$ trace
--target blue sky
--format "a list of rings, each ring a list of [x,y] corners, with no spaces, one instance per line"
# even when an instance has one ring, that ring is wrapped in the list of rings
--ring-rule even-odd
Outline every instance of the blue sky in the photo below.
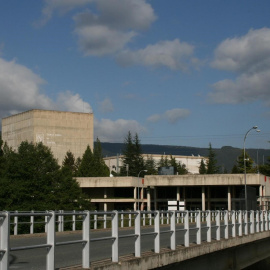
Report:
[[[93,112],[95,117],[94,132],[102,142],[123,142],[129,130],[133,134],[138,133],[141,143],[205,147],[211,143],[215,149],[226,145],[242,148],[245,134],[252,126],[257,125],[262,132],[251,131],[246,141],[246,148],[269,148],[270,134],[270,0],[264,0],[131,0],[7,0],[0,3],[0,118],[31,109],[42,109]]]

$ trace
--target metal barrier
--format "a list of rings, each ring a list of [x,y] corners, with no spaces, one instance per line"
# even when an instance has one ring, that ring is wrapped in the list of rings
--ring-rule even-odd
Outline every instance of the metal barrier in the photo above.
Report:
[[[112,262],[119,262],[119,238],[129,238],[134,239],[135,257],[141,257],[141,238],[147,235],[154,235],[154,241],[153,245],[155,254],[160,252],[160,238],[161,234],[168,234],[170,238],[170,249],[175,250],[177,245],[176,240],[176,233],[182,230],[184,246],[189,248],[190,240],[190,231],[195,231],[196,242],[199,246],[202,242],[202,231],[206,231],[206,241],[211,243],[212,239],[218,240],[227,239],[233,237],[251,234],[258,232],[266,231],[270,229],[270,212],[268,211],[206,211],[114,211],[109,212],[71,211],[20,212],[12,212],[2,211],[0,214],[0,270],[9,270],[9,255],[11,251],[16,251],[30,249],[47,248],[46,270],[54,269],[55,265],[55,246],[69,245],[77,243],[82,243],[82,268],[89,268],[91,260],[90,253],[90,246],[92,242],[112,240]],[[30,233],[34,233],[34,217],[45,217],[44,225],[47,237],[46,244],[20,247],[9,247],[10,235],[10,225],[14,224],[14,228],[18,228],[18,220],[19,217],[30,217],[30,222],[23,222],[30,224]],[[76,218],[80,217],[79,221],[82,222],[82,240],[63,242],[56,242],[55,236],[56,228],[56,224],[58,224],[58,231],[63,231],[64,217],[71,216],[72,230],[76,230]],[[100,238],[90,238],[90,230],[97,228],[97,221],[101,219],[104,223],[104,227],[108,226],[111,230],[111,236]],[[119,236],[119,228],[124,226],[125,216],[128,220],[128,226],[134,226],[134,233]],[[152,225],[153,221],[153,231],[142,233],[141,228],[146,225]],[[213,229],[215,232],[215,238],[211,237]],[[11,218],[17,221],[11,224]],[[221,227],[224,234],[221,238]],[[93,223],[91,227],[91,220]]]

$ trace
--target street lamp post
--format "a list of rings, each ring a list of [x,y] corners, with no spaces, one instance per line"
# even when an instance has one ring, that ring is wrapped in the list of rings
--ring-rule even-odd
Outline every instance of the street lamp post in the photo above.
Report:
[[[245,141],[250,131],[254,129],[255,130],[258,132],[259,132],[261,131],[256,128],[258,128],[257,126],[253,126],[253,127],[249,129],[246,133],[244,138],[243,151],[244,157],[243,155],[244,161],[244,172],[245,188],[245,209],[248,210],[247,192],[246,174],[246,161],[245,146]]]
[[[147,172],[147,170],[141,170],[138,175],[138,181],[137,194],[138,203],[137,210],[139,210],[139,179],[140,173],[144,171],[145,172]]]

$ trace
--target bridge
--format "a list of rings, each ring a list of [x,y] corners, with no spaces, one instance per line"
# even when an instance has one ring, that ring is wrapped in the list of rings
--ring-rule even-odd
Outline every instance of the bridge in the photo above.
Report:
[[[0,215],[0,270],[17,269],[100,269],[153,269],[163,267],[171,267],[165,269],[178,269],[180,264],[182,269],[242,269],[268,257],[270,253],[270,212],[266,211],[112,211],[108,212],[86,211],[8,212],[2,211]],[[33,266],[16,265],[16,261],[12,260],[15,254],[23,254],[24,260],[27,260],[25,252],[30,250],[32,258],[35,250],[44,250],[40,255],[43,259],[38,259],[42,264]],[[15,241],[16,236],[11,236],[11,232],[17,236],[23,224],[24,229],[28,227],[30,236],[34,236],[36,228],[44,227],[43,236],[37,237],[34,243],[30,242],[31,237],[24,235]],[[69,262],[73,253],[79,253],[76,260]],[[71,247],[68,252],[67,247]]]

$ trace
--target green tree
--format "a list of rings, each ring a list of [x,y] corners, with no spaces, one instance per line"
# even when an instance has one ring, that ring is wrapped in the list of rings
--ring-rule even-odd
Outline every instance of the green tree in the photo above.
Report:
[[[270,157],[268,157],[265,165],[261,165],[259,168],[260,172],[261,173],[267,176],[270,176]]]
[[[168,165],[173,167],[177,168],[178,164],[176,161],[176,158],[171,155],[170,156],[170,160],[168,160]]]
[[[257,167],[254,167],[254,162],[251,158],[247,152],[245,152],[246,173],[256,173],[257,171]],[[236,166],[237,168],[237,173],[244,173],[244,151],[242,151],[241,155],[238,157]]]
[[[94,159],[92,151],[89,145],[88,145],[83,155],[78,171],[78,176],[81,177],[93,177],[93,173]]]
[[[5,166],[5,160],[3,148],[4,147],[4,143],[0,135],[0,177],[3,175]]]
[[[123,158],[123,165],[120,171],[120,175],[125,176],[123,175],[137,176],[141,170],[145,170],[144,162],[142,154],[141,146],[139,138],[137,134],[136,133],[134,138],[133,138],[130,131],[129,131],[125,139],[123,153],[124,157]]]
[[[145,169],[147,170],[147,174],[150,175],[157,175],[158,171],[157,173],[157,168],[156,163],[151,154],[150,157],[148,154],[147,157],[145,161]]]
[[[71,151],[67,151],[67,152],[62,163],[62,168],[66,168],[70,170],[71,171],[73,176],[75,176],[77,172],[77,168],[75,158],[72,152]]]
[[[239,172],[238,168],[236,164],[234,164],[234,165],[231,172],[233,174],[238,174]]]
[[[170,163],[167,156],[164,157],[162,154],[161,158],[158,163],[158,167],[166,167],[170,166]]]
[[[188,174],[188,171],[185,164],[180,162],[179,162],[177,166],[177,172],[179,175],[183,175]]]
[[[92,164],[94,165],[93,170],[93,176],[99,177],[105,177],[110,175],[110,172],[108,167],[105,163],[104,158],[103,160],[102,149],[101,144],[98,138],[97,138],[94,149],[93,158],[94,163]]]
[[[209,143],[209,149],[208,149],[209,151],[207,163],[207,174],[217,174],[219,171],[219,167],[217,165],[216,155],[212,148],[211,143]]]
[[[199,169],[199,173],[202,174],[206,174],[207,173],[207,169],[205,163],[203,159],[202,158],[200,164]]]
[[[10,152],[7,159],[5,174],[1,181],[1,186],[5,189],[0,191],[8,197],[6,201],[1,200],[0,208],[2,209],[23,211],[36,210],[45,211],[43,210],[54,209],[77,209],[82,202],[87,200],[79,200],[84,197],[77,194],[81,194],[81,190],[75,179],[73,179],[70,172],[69,177],[61,171],[56,159],[54,158],[50,149],[41,143],[35,144],[26,142],[22,142],[17,152]],[[69,204],[64,204],[68,201],[63,200],[65,197],[69,197]],[[77,197],[73,197],[75,193]]]

